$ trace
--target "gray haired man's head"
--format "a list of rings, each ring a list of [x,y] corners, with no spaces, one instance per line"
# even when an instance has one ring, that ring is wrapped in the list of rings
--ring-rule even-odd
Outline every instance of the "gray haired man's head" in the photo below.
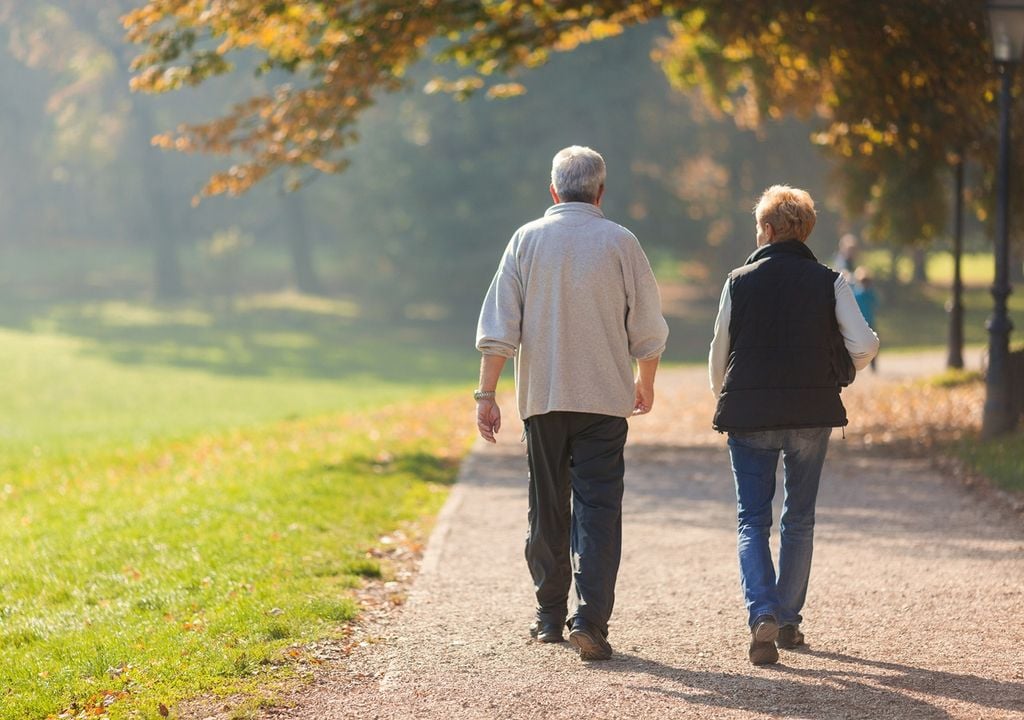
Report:
[[[551,183],[561,202],[584,202],[594,204],[598,201],[606,178],[605,162],[599,153],[588,147],[574,145],[559,151],[553,158],[551,177]]]

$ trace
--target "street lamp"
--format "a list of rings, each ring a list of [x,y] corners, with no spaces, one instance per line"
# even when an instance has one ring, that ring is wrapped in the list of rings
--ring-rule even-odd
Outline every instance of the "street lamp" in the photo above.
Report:
[[[1011,291],[1009,280],[1009,246],[1008,237],[1010,158],[1010,126],[1011,92],[1014,68],[1024,55],[1024,0],[989,0],[987,4],[993,57],[1001,77],[1000,110],[1000,135],[997,177],[997,203],[995,249],[995,280],[991,290],[995,302],[993,313],[987,324],[989,335],[989,356],[982,430],[983,437],[992,437],[1011,430],[1016,421],[1011,409],[1009,381],[1009,335],[1013,327],[1007,312],[1007,299]]]

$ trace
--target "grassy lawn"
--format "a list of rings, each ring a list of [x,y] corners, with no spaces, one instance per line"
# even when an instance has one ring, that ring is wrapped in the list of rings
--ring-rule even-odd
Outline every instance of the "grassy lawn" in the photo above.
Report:
[[[197,694],[243,690],[287,672],[298,645],[334,633],[356,611],[347,593],[364,577],[388,572],[366,554],[384,533],[425,522],[441,505],[467,442],[465,391],[473,385],[476,359],[471,340],[410,326],[380,334],[346,319],[342,308],[297,308],[290,302],[257,304],[223,317],[193,308],[166,310],[115,303],[38,308],[22,313],[15,329],[0,330],[0,348],[6,364],[0,399],[7,410],[0,424],[0,647],[6,660],[0,668],[0,718],[73,717],[160,717],[160,707]]]
[[[1024,493],[1024,425],[1005,437],[984,441],[978,435],[985,392],[985,380],[983,374],[976,371],[948,370],[924,383],[922,394],[937,391],[946,395],[942,402],[931,402],[933,408],[944,406],[953,408],[951,422],[964,429],[960,439],[949,442],[947,452],[960,456],[968,465],[1003,489],[1015,493]],[[964,403],[949,402],[958,394],[969,396],[970,413],[976,417],[966,417]],[[934,422],[936,413],[933,409],[931,418]]]
[[[962,281],[967,285],[982,286],[991,285],[994,275],[994,260],[991,253],[972,253],[963,253],[961,264]],[[952,254],[944,251],[929,253],[926,264],[927,275],[931,283],[948,286],[952,283],[954,267]],[[860,254],[859,261],[871,269],[874,277],[891,280],[891,253],[887,250],[870,250]],[[911,280],[913,273],[913,259],[907,255],[899,258],[896,269],[898,279],[905,283]]]
[[[878,285],[880,300],[877,312],[876,329],[882,341],[882,353],[892,349],[946,346],[949,329],[949,316],[944,307],[949,295],[948,289],[934,285],[900,285],[883,283]],[[992,298],[987,289],[971,288],[964,292],[964,336],[966,344],[988,344],[988,335],[985,324],[992,311]],[[1013,293],[1009,299],[1009,312],[1016,328],[1024,328],[1024,293]]]
[[[991,480],[997,485],[1010,492],[1024,493],[1024,431],[1019,430],[1005,438],[987,441],[976,441],[964,443],[960,448],[960,453],[971,466]]]
[[[114,300],[106,288],[90,284],[77,302],[0,297],[0,356],[4,361],[0,400],[0,564],[0,720],[53,717],[159,718],[161,706],[198,695],[246,691],[291,672],[304,643],[336,633],[355,611],[349,592],[365,578],[388,573],[367,554],[383,535],[403,527],[419,533],[441,505],[470,439],[465,397],[477,374],[472,329],[400,323],[381,330],[360,319],[358,309],[343,301],[276,293],[168,307]],[[886,349],[943,345],[947,333],[946,288],[882,282],[879,331]],[[672,333],[667,360],[705,361],[719,290],[691,280],[663,283]],[[1024,476],[1020,440],[967,446],[971,464],[1012,488]],[[983,343],[991,299],[977,285],[967,293],[966,341]],[[1015,323],[1024,329],[1024,292],[1010,296]],[[30,272],[21,289],[35,285]]]

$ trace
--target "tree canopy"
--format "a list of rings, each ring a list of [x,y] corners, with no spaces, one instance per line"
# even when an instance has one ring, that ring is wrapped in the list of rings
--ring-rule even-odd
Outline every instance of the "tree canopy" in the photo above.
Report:
[[[683,13],[672,26],[672,37],[657,54],[669,78],[680,88],[699,88],[711,106],[752,127],[787,113],[819,119],[822,128],[812,138],[839,159],[847,204],[852,211],[867,210],[877,233],[913,241],[930,239],[946,225],[944,186],[950,165],[967,153],[991,166],[996,150],[994,146],[996,76],[988,52],[983,3],[942,0],[865,3],[843,0],[827,3],[775,1],[738,9],[728,2],[702,2],[700,8]],[[983,218],[986,209],[979,205],[975,208]],[[986,193],[974,190],[973,197],[985,197]]]
[[[866,4],[853,0],[767,0],[753,4],[728,0],[520,0],[444,0],[368,2],[151,0],[123,18],[130,39],[145,47],[135,62],[134,88],[152,92],[173,90],[234,71],[239,57],[255,57],[257,72],[286,71],[291,77],[270,91],[237,104],[223,117],[180,127],[157,138],[165,148],[233,156],[238,162],[209,178],[204,194],[241,194],[275,170],[309,168],[333,173],[347,166],[345,150],[357,140],[356,121],[382,95],[407,87],[407,69],[425,57],[463,67],[462,76],[431,79],[424,89],[463,97],[486,88],[488,96],[502,97],[523,92],[523,71],[546,62],[550,54],[621,33],[628,26],[663,17],[671,19],[670,35],[654,54],[673,84],[684,90],[699,90],[711,108],[731,116],[743,127],[755,127],[788,114],[815,118],[820,124],[812,139],[843,161],[840,170],[851,210],[868,211],[877,229],[913,240],[930,238],[944,223],[944,171],[963,153],[974,153],[987,168],[993,155],[995,76],[987,46],[983,0],[897,0]]]
[[[356,140],[355,121],[382,94],[404,88],[406,71],[427,53],[474,68],[478,74],[453,81],[434,80],[429,87],[466,95],[484,85],[480,77],[543,64],[549,49],[568,49],[583,41],[620,33],[623,27],[661,14],[661,3],[569,2],[552,3],[472,2],[443,0],[333,3],[238,0],[231,2],[195,2],[191,0],[155,0],[124,16],[130,40],[149,46],[135,61],[134,87],[153,92],[172,90],[234,70],[230,58],[246,50],[257,54],[259,72],[282,70],[294,74],[296,82],[281,84],[272,92],[236,105],[228,115],[210,122],[185,126],[159,140],[162,145],[180,150],[228,154],[240,150],[246,160],[213,176],[205,189],[208,194],[242,193],[275,169],[305,167],[337,172],[346,162],[337,153]],[[492,97],[517,93],[520,86],[500,82],[488,90]]]

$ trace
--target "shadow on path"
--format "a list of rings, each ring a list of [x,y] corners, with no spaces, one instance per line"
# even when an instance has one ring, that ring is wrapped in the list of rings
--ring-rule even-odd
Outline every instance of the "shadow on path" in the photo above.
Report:
[[[785,653],[780,663],[746,674],[696,670],[672,666],[631,654],[618,653],[612,662],[592,666],[594,670],[609,674],[646,674],[658,680],[656,685],[625,684],[632,689],[667,696],[692,704],[785,716],[822,718],[877,717],[878,709],[885,707],[885,717],[942,718],[953,717],[947,711],[915,696],[937,696],[999,710],[1018,710],[1024,707],[1024,684],[994,680],[971,675],[929,670],[906,665],[870,660],[837,653],[807,650],[797,654],[844,666],[834,669],[810,669],[787,666]]]

